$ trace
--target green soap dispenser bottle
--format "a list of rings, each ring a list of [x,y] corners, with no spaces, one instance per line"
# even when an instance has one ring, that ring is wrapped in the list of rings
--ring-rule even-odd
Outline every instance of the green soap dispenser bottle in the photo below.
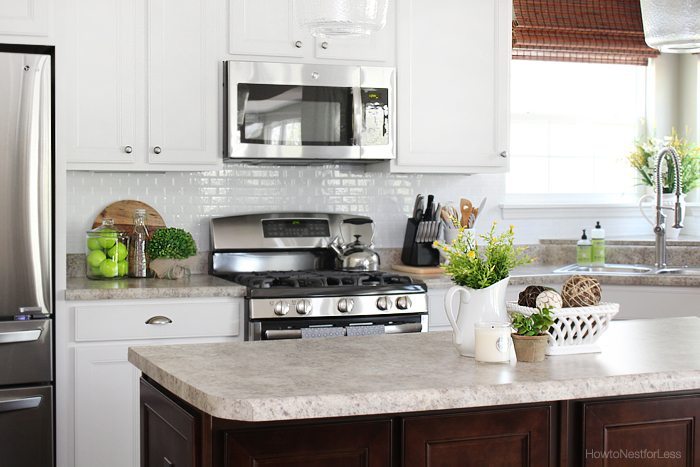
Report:
[[[592,266],[597,267],[603,267],[605,264],[605,232],[601,225],[599,221],[597,221],[596,225],[592,232],[591,236],[592,240]]]
[[[580,240],[577,243],[577,263],[579,266],[590,267],[592,262],[592,243],[588,238],[586,234],[586,230],[583,228],[583,233]]]

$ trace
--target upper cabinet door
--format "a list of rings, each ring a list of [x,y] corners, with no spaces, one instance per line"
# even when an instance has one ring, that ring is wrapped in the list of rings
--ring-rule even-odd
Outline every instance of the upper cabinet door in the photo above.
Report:
[[[68,0],[70,14],[63,15],[64,21],[61,26],[65,47],[57,52],[57,93],[59,118],[56,125],[64,139],[66,157],[69,163],[91,163],[90,168],[99,170],[102,163],[133,163],[139,155],[143,157],[144,119],[145,108],[136,107],[136,102],[143,102],[143,85],[138,89],[138,77],[143,75],[143,22],[146,12],[142,0]],[[64,94],[66,101],[60,106]]]
[[[49,0],[4,0],[0,2],[0,35],[42,36],[48,36],[49,32]]]
[[[229,53],[236,54],[300,58],[304,57],[306,50],[312,47],[311,38],[309,34],[299,26],[294,5],[294,0],[229,0]]]
[[[148,19],[148,144],[147,151],[149,164],[217,164],[222,159],[217,150],[217,97],[218,69],[212,42],[214,35],[211,30],[216,22],[207,22],[213,1],[207,0],[150,0]]]
[[[383,62],[382,65],[395,65],[395,39],[396,31],[395,27],[396,14],[395,1],[390,1],[386,27],[381,30],[368,36],[353,38],[315,38],[315,57],[319,59],[335,59],[342,60]]]
[[[507,169],[509,113],[509,68],[511,52],[511,2],[506,0],[437,0],[429,2],[417,0],[403,0],[397,3],[398,148],[396,163],[392,161],[392,172],[446,172],[472,173],[501,172]]]

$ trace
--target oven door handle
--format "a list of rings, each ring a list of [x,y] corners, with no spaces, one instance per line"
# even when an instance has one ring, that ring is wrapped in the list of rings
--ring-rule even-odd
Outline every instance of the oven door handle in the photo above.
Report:
[[[403,324],[390,324],[384,326],[384,334],[390,334],[417,333],[422,331],[423,327],[422,323],[405,323]],[[265,330],[265,338],[268,340],[294,339],[298,339],[302,337],[302,333],[301,329],[287,329],[283,330]]]
[[[422,323],[403,323],[405,324],[389,325],[385,325],[385,334],[394,334],[411,333],[415,333],[422,332],[423,327]]]

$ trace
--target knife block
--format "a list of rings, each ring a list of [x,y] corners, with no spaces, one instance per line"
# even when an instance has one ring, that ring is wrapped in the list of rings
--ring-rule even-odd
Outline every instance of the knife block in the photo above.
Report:
[[[439,265],[439,254],[437,250],[432,247],[432,242],[417,243],[415,242],[419,222],[412,218],[408,218],[401,257],[403,264],[413,266],[435,266]]]

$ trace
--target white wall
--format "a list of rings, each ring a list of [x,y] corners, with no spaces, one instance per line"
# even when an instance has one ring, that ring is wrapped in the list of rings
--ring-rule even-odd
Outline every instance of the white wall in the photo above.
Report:
[[[185,228],[192,233],[201,251],[209,249],[208,222],[209,217],[261,211],[285,211],[296,210],[350,212],[372,216],[377,226],[376,246],[386,248],[402,246],[405,223],[417,193],[434,193],[439,201],[458,201],[461,196],[477,202],[487,195],[488,201],[483,217],[477,225],[479,231],[487,230],[493,220],[500,221],[503,226],[515,224],[518,243],[534,243],[545,237],[577,238],[581,228],[590,228],[599,217],[610,235],[637,235],[651,232],[641,217],[612,218],[589,212],[582,216],[573,212],[564,219],[501,220],[501,205],[505,191],[505,175],[403,175],[383,173],[360,166],[340,165],[294,167],[226,166],[222,171],[189,173],[119,173],[67,172],[67,253],[81,253],[84,247],[84,234],[96,216],[107,204],[122,199],[138,199],[151,205],[159,211],[168,225]]]
[[[489,199],[486,216],[490,220],[497,216],[504,191],[504,175],[463,176],[455,175],[399,175],[367,170],[362,166],[338,165],[295,167],[243,166],[234,165],[215,172],[158,174],[69,172],[67,181],[68,225],[67,252],[72,253],[82,252],[84,247],[84,231],[90,228],[94,217],[109,203],[122,199],[138,199],[151,205],[159,211],[168,225],[181,227],[191,231],[200,249],[209,249],[208,219],[212,217],[251,212],[291,211],[296,210],[346,212],[368,215],[375,219],[377,230],[375,242],[378,247],[398,247],[402,245],[406,218],[411,210],[417,193],[432,193],[441,201],[458,201],[461,196],[478,200],[487,195]],[[482,219],[481,228],[489,225]]]

